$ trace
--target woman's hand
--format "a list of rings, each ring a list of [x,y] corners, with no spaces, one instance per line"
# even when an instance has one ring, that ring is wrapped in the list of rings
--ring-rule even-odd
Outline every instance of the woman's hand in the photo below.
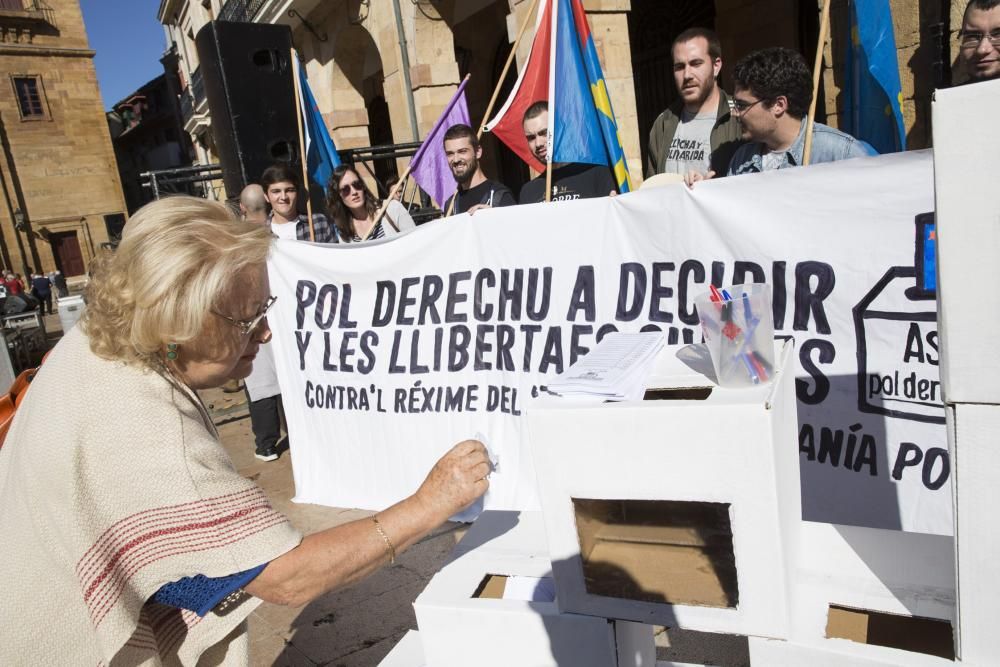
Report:
[[[486,492],[489,486],[488,476],[491,468],[486,448],[481,442],[474,440],[466,440],[456,445],[436,463],[414,496],[435,517],[442,522],[467,507]]]
[[[369,575],[388,562],[393,551],[398,555],[485,493],[490,483],[486,478],[491,469],[486,448],[480,441],[466,440],[455,446],[437,462],[416,493],[378,514],[379,530],[370,518],[353,521],[308,536],[295,548],[271,561],[255,579],[243,588],[247,593],[273,603],[300,607],[328,591],[348,585]]]

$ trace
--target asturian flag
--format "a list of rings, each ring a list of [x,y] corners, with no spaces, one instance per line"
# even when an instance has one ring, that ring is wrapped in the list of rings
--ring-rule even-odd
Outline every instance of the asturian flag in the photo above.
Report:
[[[299,86],[304,141],[305,145],[302,149],[306,159],[307,172],[311,181],[325,190],[334,169],[342,163],[309,86],[304,69],[295,54],[292,59],[296,82]]]
[[[906,149],[906,134],[901,106],[902,95],[892,16],[888,0],[851,0],[851,38],[846,60],[845,83],[842,87],[844,98],[844,113],[840,125],[841,129],[869,143],[880,153],[901,151]]]
[[[593,39],[581,0],[542,0],[530,55],[509,98],[487,127],[529,165],[540,171],[547,166],[538,161],[527,146],[522,127],[523,112],[536,101],[548,100],[548,160],[555,163],[571,162],[606,165],[612,168],[620,193],[630,191],[631,184],[617,125]]]

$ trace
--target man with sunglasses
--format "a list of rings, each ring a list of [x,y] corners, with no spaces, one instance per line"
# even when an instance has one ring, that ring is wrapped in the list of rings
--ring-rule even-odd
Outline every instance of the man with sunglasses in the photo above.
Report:
[[[777,47],[755,51],[738,62],[734,70],[735,88],[732,110],[739,120],[744,138],[750,142],[738,148],[729,166],[729,176],[802,166],[808,112],[812,97],[812,75],[802,55],[790,49]],[[876,152],[866,143],[821,123],[814,123],[811,156],[811,164],[872,155]]]
[[[970,0],[965,9],[962,28],[959,34],[959,58],[970,83],[982,82],[1000,78],[1000,0]]]

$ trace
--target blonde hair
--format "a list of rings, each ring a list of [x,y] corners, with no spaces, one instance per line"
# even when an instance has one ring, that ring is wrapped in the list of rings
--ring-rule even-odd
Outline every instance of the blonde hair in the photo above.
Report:
[[[206,331],[206,319],[221,300],[229,295],[244,269],[257,265],[262,267],[268,256],[272,238],[267,226],[240,221],[224,204],[187,196],[175,196],[148,203],[132,216],[125,227],[121,242],[115,251],[107,251],[92,264],[86,295],[87,307],[80,323],[90,340],[91,350],[99,356],[135,365],[156,366],[166,343],[185,344]]]

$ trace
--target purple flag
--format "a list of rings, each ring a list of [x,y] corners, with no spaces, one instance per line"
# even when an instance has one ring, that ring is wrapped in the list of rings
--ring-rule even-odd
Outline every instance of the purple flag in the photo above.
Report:
[[[470,124],[470,118],[465,94],[466,78],[462,82],[449,104],[410,162],[412,177],[440,208],[456,190],[457,185],[449,167],[443,145],[443,138],[448,129],[455,124]]]

